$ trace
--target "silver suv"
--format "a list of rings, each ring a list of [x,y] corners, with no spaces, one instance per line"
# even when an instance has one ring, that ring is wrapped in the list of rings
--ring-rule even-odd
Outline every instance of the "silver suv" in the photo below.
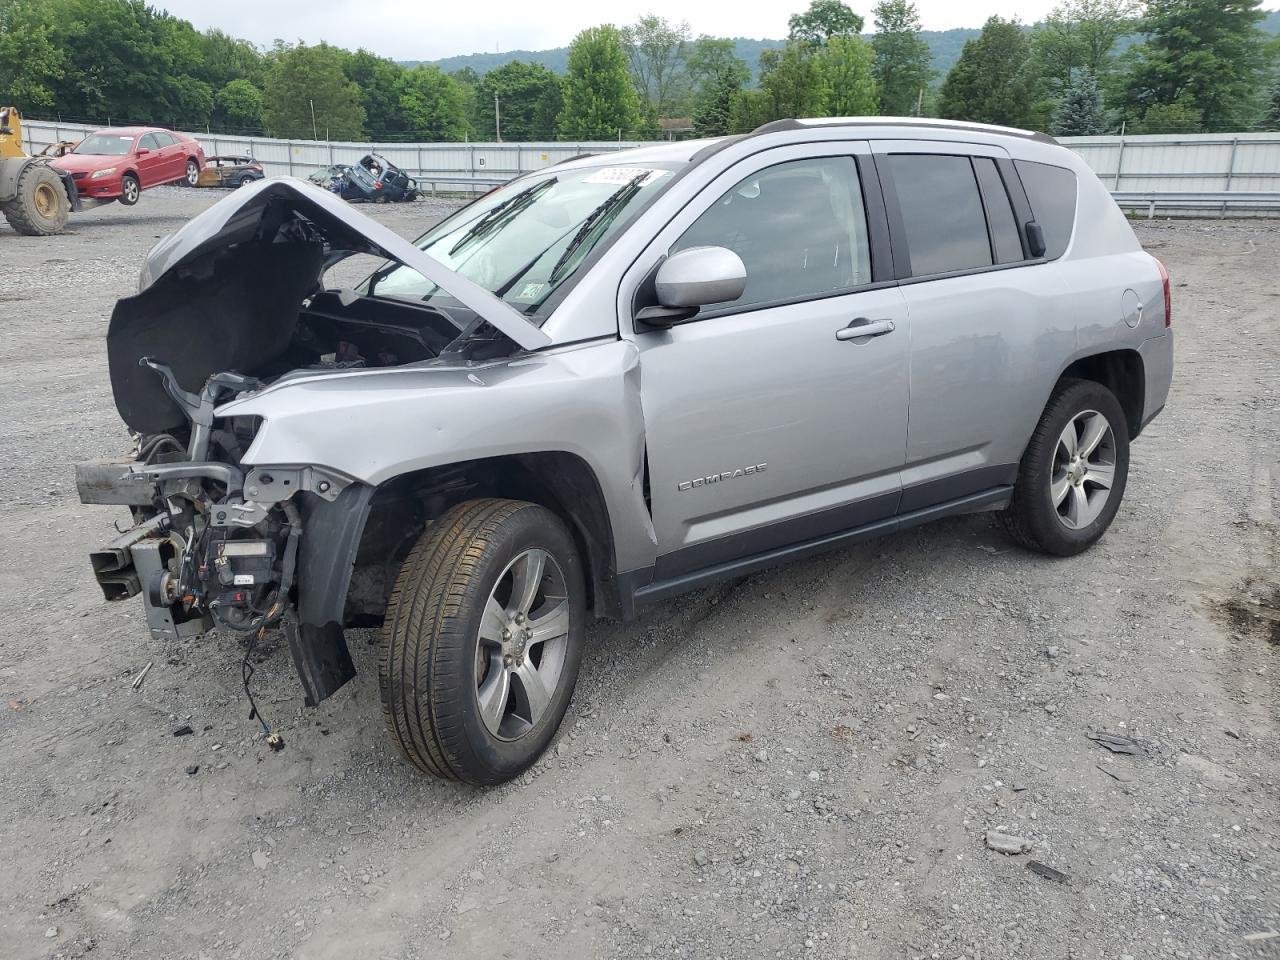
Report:
[[[142,594],[152,637],[172,641],[219,627],[258,638],[267,627],[283,628],[309,705],[329,697],[355,674],[343,629],[381,624],[380,687],[391,737],[422,771],[483,785],[508,780],[527,768],[549,744],[568,706],[583,652],[588,615],[631,618],[646,604],[788,560],[955,514],[994,510],[1019,544],[1062,557],[1088,549],[1114,520],[1125,488],[1130,443],[1164,405],[1172,373],[1169,284],[1162,265],[1145,253],[1105,188],[1077,157],[1042,134],[984,126],[875,118],[778,121],[747,135],[577,158],[524,176],[466,206],[410,244],[322,190],[296,180],[264,180],[222,200],[151,251],[138,295],[118,302],[107,339],[115,403],[138,443],[127,462],[79,466],[82,500],[130,506],[135,526],[91,557],[107,600]],[[330,267],[356,253],[386,262],[355,288],[325,283]]]

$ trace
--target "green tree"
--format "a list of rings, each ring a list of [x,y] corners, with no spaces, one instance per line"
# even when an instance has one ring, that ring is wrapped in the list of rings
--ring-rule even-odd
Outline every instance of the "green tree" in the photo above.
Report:
[[[1058,136],[1091,136],[1105,133],[1107,126],[1101,94],[1096,78],[1088,73],[1081,73],[1064,92],[1053,119],[1053,133]]]
[[[1136,0],[1064,0],[1032,32],[1032,54],[1038,72],[1053,96],[1064,96],[1079,76],[1084,75],[1101,82],[1110,72],[1114,63],[1113,51],[1119,39],[1134,32],[1137,22],[1138,5]]]
[[[360,103],[365,113],[364,130],[373,141],[392,141],[402,138],[409,128],[401,106],[402,86],[405,70],[398,64],[364,49],[360,49],[344,57],[343,72],[359,91]]]
[[[1152,108],[1180,105],[1176,111],[1159,111],[1154,119],[1163,125],[1178,117],[1185,121],[1195,114],[1210,130],[1237,127],[1254,114],[1263,65],[1263,36],[1256,26],[1263,18],[1259,0],[1149,0],[1140,27],[1147,41],[1130,51],[1127,71],[1121,82],[1120,102],[1128,119],[1142,117],[1144,128],[1150,125],[1146,116]]]
[[[820,116],[824,115],[828,98],[825,74],[817,52],[822,49],[805,42],[791,41],[783,48],[763,51],[760,58],[760,88],[765,95],[767,120]]]
[[[931,62],[932,56],[928,45],[920,36],[921,25],[915,4],[907,0],[882,0],[874,8],[875,33],[872,39],[875,57],[874,75],[879,94],[881,112],[891,116],[915,116],[922,105],[923,95],[932,78]]]
[[[1030,44],[1018,23],[993,16],[987,20],[979,37],[966,42],[960,57],[945,79],[939,96],[938,112],[944,118],[1023,127],[1040,126],[1044,116],[1038,105],[1038,87],[1030,59]]]
[[[576,36],[570,47],[568,61],[568,75],[564,83],[563,108],[558,121],[560,136],[576,139],[606,139],[637,132],[643,121],[640,102],[628,73],[628,59],[623,47],[620,31],[611,24],[585,29]]]
[[[510,62],[483,75],[477,84],[474,124],[477,138],[489,140],[495,137],[494,97],[498,97],[501,120],[502,139],[513,141],[555,139],[555,119],[562,106],[561,83],[559,76],[541,64],[516,61]]]
[[[213,29],[200,34],[198,38],[200,62],[197,75],[214,88],[220,90],[233,80],[244,78],[260,90],[264,79],[266,66],[262,54],[248,41],[237,39],[219,30]]]
[[[18,107],[21,112],[58,106],[56,89],[64,74],[65,55],[58,45],[56,27],[41,4],[24,0],[2,0],[0,6],[0,100]]]
[[[657,15],[643,15],[633,24],[621,29],[621,38],[628,55],[632,77],[641,100],[661,116],[670,116],[675,104],[682,97],[685,78],[684,69],[690,38],[690,29],[687,22],[672,24]]]
[[[1276,78],[1266,96],[1262,126],[1264,130],[1271,131],[1280,130],[1280,78]]]
[[[768,95],[762,89],[745,89],[739,91],[732,101],[730,116],[730,133],[746,133],[773,119]]]
[[[816,54],[818,68],[822,77],[822,85],[825,97],[821,114],[831,116],[853,116],[874,115],[878,112],[879,101],[874,74],[875,57],[871,44],[857,36],[833,36]]]
[[[789,19],[789,40],[821,44],[836,36],[854,36],[861,33],[864,23],[863,18],[839,0],[811,0],[809,7],[804,13],[792,15]]]
[[[412,69],[404,71],[400,80],[400,108],[405,124],[403,138],[418,141],[460,141],[469,130],[464,94],[458,83],[434,65],[420,65]]]
[[[360,90],[343,73],[344,54],[336,48],[322,43],[313,47],[302,44],[295,46],[280,45],[275,52],[272,64],[267,74],[263,99],[263,118],[271,135],[288,138],[310,138],[314,135],[339,140],[362,139],[365,111],[360,102]]]
[[[1142,118],[1127,127],[1130,133],[1151,134],[1194,133],[1203,129],[1203,115],[1189,98],[1177,100],[1171,103],[1157,103],[1147,108]]]
[[[217,93],[215,105],[215,118],[219,124],[236,130],[257,132],[261,130],[263,101],[261,92],[247,79],[239,78],[230,81]]]
[[[703,35],[694,43],[687,60],[687,70],[694,89],[692,117],[696,133],[701,136],[722,136],[733,130],[733,104],[751,74],[747,65],[735,55],[735,41]]]

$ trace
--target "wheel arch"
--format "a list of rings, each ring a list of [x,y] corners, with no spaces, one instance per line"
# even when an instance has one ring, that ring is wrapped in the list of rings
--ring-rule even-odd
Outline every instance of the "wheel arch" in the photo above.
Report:
[[[1059,379],[1078,379],[1095,381],[1108,388],[1116,397],[1124,411],[1130,439],[1136,439],[1142,430],[1146,393],[1145,365],[1137,349],[1119,349],[1089,355],[1072,361],[1061,373]]]
[[[562,450],[497,456],[426,468],[401,474],[380,484],[373,493],[364,527],[355,549],[351,580],[346,596],[344,618],[349,625],[379,624],[400,563],[427,524],[461,501],[483,497],[497,497],[534,502],[552,511],[565,523],[583,559],[588,607],[601,616],[620,616],[613,537],[607,504],[599,481],[589,464],[579,456]]]

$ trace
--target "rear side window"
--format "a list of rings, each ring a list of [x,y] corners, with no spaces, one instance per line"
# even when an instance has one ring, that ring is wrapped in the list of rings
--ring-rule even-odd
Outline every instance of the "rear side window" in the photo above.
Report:
[[[1017,262],[1024,259],[1020,236],[1008,193],[994,160],[986,157],[974,157],[973,161],[987,215],[993,253],[996,263],[1003,264]]]
[[[893,154],[888,157],[906,234],[913,276],[924,276],[991,266],[993,261],[982,201],[972,163],[967,156],[924,154]]]
[[[1015,160],[1015,165],[1031,206],[1033,215],[1043,230],[1046,246],[1045,259],[1056,259],[1065,252],[1071,237],[1075,217],[1077,186],[1075,173],[1066,168],[1029,161]]]

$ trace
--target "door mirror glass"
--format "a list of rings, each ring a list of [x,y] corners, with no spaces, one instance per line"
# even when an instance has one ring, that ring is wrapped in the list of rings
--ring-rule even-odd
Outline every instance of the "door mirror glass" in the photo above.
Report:
[[[735,301],[742,296],[746,286],[746,268],[738,254],[724,247],[714,246],[698,246],[679,251],[662,263],[655,276],[655,288],[659,303],[665,307],[699,307],[709,304]]]
[[[151,152],[149,148],[145,147],[139,147],[136,151],[136,155],[141,156],[149,154]]]

